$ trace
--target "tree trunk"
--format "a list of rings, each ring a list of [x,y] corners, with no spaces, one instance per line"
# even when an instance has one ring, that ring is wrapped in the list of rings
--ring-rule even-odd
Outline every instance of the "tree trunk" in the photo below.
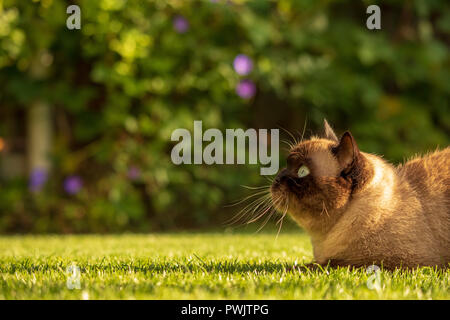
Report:
[[[50,154],[52,139],[52,124],[51,109],[48,103],[43,98],[37,98],[28,109],[27,118],[27,161],[29,172],[35,169],[43,169],[49,172],[51,165]],[[52,59],[52,57],[47,51],[42,51],[37,53],[32,63],[30,70],[30,76],[35,79],[46,79]]]
[[[40,100],[38,100],[29,107],[27,117],[27,132],[28,168],[30,172],[34,169],[42,169],[49,171],[51,166],[50,155],[52,136],[52,124],[50,108],[48,104]]]

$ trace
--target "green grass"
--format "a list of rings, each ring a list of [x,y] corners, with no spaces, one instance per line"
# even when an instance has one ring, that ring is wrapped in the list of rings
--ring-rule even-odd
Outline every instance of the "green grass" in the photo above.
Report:
[[[274,234],[188,234],[81,236],[0,236],[0,299],[7,299],[227,299],[429,299],[449,299],[449,271],[437,271],[430,268],[424,268],[410,272],[381,272],[381,287],[377,290],[368,289],[366,283],[369,277],[364,270],[332,269],[325,271],[285,271],[293,265],[310,262],[312,258],[311,246],[307,235],[297,232],[282,233],[276,240]],[[81,270],[80,289],[68,289],[66,285],[67,275],[66,270],[74,262]]]

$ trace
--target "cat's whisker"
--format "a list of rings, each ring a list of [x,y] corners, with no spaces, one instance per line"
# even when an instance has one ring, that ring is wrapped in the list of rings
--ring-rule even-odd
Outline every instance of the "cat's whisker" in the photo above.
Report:
[[[265,188],[271,187],[269,186],[271,185],[267,185],[255,187],[243,185],[240,186],[243,187],[247,189],[254,190]]]
[[[230,226],[234,225],[235,226],[243,225],[246,224],[247,219],[252,216],[251,211],[253,209],[248,209],[248,210],[241,212],[238,216],[232,217],[234,218],[230,220],[227,225]],[[265,207],[266,206],[265,202],[267,201],[265,200],[263,200],[256,205],[256,209],[257,208]]]
[[[272,206],[272,200],[270,196],[264,201],[264,204],[262,206],[264,208],[267,206]],[[252,215],[255,214],[255,213],[261,206],[258,207],[255,207],[251,213]]]
[[[278,225],[281,221],[282,223],[282,221],[286,214],[288,209],[289,203],[287,199],[286,203],[285,208],[283,211],[283,213],[281,217],[277,222],[276,225]]]
[[[249,224],[257,221],[263,216],[270,210],[272,209],[272,206],[267,206],[269,207],[266,207],[264,211],[255,217],[245,223],[245,224]]]
[[[257,208],[254,209],[259,209],[261,208],[261,212],[266,212],[268,208],[273,207],[275,207],[280,199],[278,197],[275,201],[272,197],[270,197],[263,207]],[[246,223],[250,223],[255,221],[259,218],[261,214],[259,212],[258,215],[256,218],[254,217],[249,221]],[[252,214],[254,215],[257,210],[253,210]]]
[[[292,148],[282,147],[282,151],[288,153],[292,150]]]
[[[304,138],[305,130],[306,132],[307,120],[307,116],[305,116],[305,121],[303,129],[301,136],[300,143],[302,143]]]
[[[273,215],[277,212],[277,208],[283,201],[284,196],[280,196],[275,199],[272,196],[270,187],[273,183],[274,179],[267,176],[264,176],[270,184],[263,186],[253,187],[244,185],[241,187],[256,191],[254,194],[247,196],[241,200],[226,206],[229,207],[244,203],[246,201],[250,200],[250,202],[235,215],[233,217],[226,221],[227,225],[232,225],[239,224],[240,221],[245,220],[241,225],[248,224],[255,222],[262,218],[263,216],[267,216],[262,225],[258,228],[257,232],[259,232],[268,222]],[[287,212],[287,208],[286,206],[285,212]],[[247,221],[247,216],[249,217]],[[283,219],[285,214],[284,212]]]
[[[259,202],[258,201],[262,199],[269,198],[269,194],[270,190],[269,185],[256,187],[247,186],[243,185],[242,187],[258,191],[253,194],[246,197],[236,202],[225,206],[226,207],[230,207],[238,205],[248,200],[257,196],[262,196],[260,197],[252,200],[252,202],[248,204],[235,215],[229,219],[224,222],[225,225],[231,225],[237,222],[241,217],[246,215],[246,210],[249,209],[250,211],[253,204],[257,206]]]
[[[278,221],[277,224],[279,223],[280,225],[278,229],[277,235],[276,238],[277,239],[280,233],[282,227],[283,221],[288,211],[289,205],[289,198],[287,198],[286,207],[282,216]]]
[[[274,204],[272,203],[265,207],[263,211],[255,217],[248,221],[247,222],[246,224],[249,224],[254,222],[258,220],[268,212],[269,210],[274,209]]]
[[[233,217],[227,221],[228,225],[232,225],[232,224],[236,223],[247,215],[252,209],[253,208],[258,208],[265,203],[269,201],[270,201],[270,194],[266,194],[268,195],[264,195],[248,204],[242,209]]]
[[[293,142],[289,143],[289,145],[291,149],[296,145],[298,144],[298,140],[291,132],[284,128],[278,125],[278,127],[285,131],[290,137],[291,138]]]
[[[272,185],[275,178],[270,179],[269,177],[265,176],[266,180],[267,180],[271,183],[269,184]]]
[[[282,140],[280,141],[284,143],[290,148],[286,149],[289,150],[293,148],[294,146],[294,144],[286,140]]]
[[[262,204],[259,206],[254,208],[252,212],[249,211],[250,215],[250,221],[248,221],[244,224],[248,224],[252,222],[254,218],[252,218],[259,209],[261,209],[262,212],[264,212],[272,206],[271,202],[270,204],[270,198],[269,200],[264,202],[264,204]]]
[[[264,211],[257,216],[251,220],[246,223],[251,223],[256,221],[269,212],[269,219],[276,211],[276,206],[280,203],[282,202],[282,197],[278,197],[278,198],[272,201],[271,205],[265,208]],[[264,227],[268,220],[266,218],[266,220],[262,227]],[[259,231],[261,228],[257,230]]]
[[[256,233],[263,229],[264,227],[268,222],[273,215],[276,211],[275,208],[272,207],[272,209],[269,214],[267,218],[265,220],[261,227],[259,227],[257,231],[256,232]]]
[[[223,206],[226,207],[230,207],[238,205],[244,202],[249,199],[254,198],[252,197],[258,196],[263,194],[267,194],[270,190],[261,190],[263,191],[259,191],[242,199],[237,201],[237,202],[227,205]]]

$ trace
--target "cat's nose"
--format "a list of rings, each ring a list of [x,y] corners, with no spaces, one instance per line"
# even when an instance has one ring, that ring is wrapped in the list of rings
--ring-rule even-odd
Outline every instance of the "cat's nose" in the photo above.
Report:
[[[285,168],[279,172],[274,181],[274,182],[278,184],[281,183],[282,179],[287,176],[289,175],[289,171]]]

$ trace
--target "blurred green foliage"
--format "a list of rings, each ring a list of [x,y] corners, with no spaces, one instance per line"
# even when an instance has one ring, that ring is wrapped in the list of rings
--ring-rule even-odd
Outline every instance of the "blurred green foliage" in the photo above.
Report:
[[[60,0],[24,1],[0,0],[0,115],[1,119],[22,118],[29,105],[38,99],[50,103],[54,117],[55,136],[52,154],[53,169],[44,188],[38,194],[28,191],[28,176],[0,181],[0,231],[67,232],[116,232],[124,230],[143,231],[216,225],[235,209],[224,210],[223,205],[246,194],[239,185],[267,184],[255,166],[174,166],[170,160],[170,133],[177,128],[192,128],[194,120],[203,120],[203,128],[284,128],[301,132],[307,119],[307,134],[319,132],[323,118],[327,117],[339,133],[350,128],[362,150],[382,154],[389,160],[398,162],[413,154],[449,144],[450,61],[449,57],[450,11],[446,0],[414,1],[313,1],[309,0],[251,1],[198,1],[84,0],[75,2],[81,7],[81,30],[68,30],[66,8],[73,2]],[[257,86],[256,96],[244,100],[236,94],[235,87],[242,78],[233,70],[233,59],[239,54],[245,54],[253,60],[254,68],[248,76]],[[381,6],[382,30],[369,31],[366,27],[366,6],[377,3]],[[67,195],[62,186],[64,177],[74,174],[83,177],[83,188],[75,195]],[[5,140],[22,129],[15,128],[13,123],[1,120],[0,134]],[[181,16],[188,21],[188,29],[181,33],[174,28],[174,19]],[[129,168],[138,168],[139,174],[130,179]]]

